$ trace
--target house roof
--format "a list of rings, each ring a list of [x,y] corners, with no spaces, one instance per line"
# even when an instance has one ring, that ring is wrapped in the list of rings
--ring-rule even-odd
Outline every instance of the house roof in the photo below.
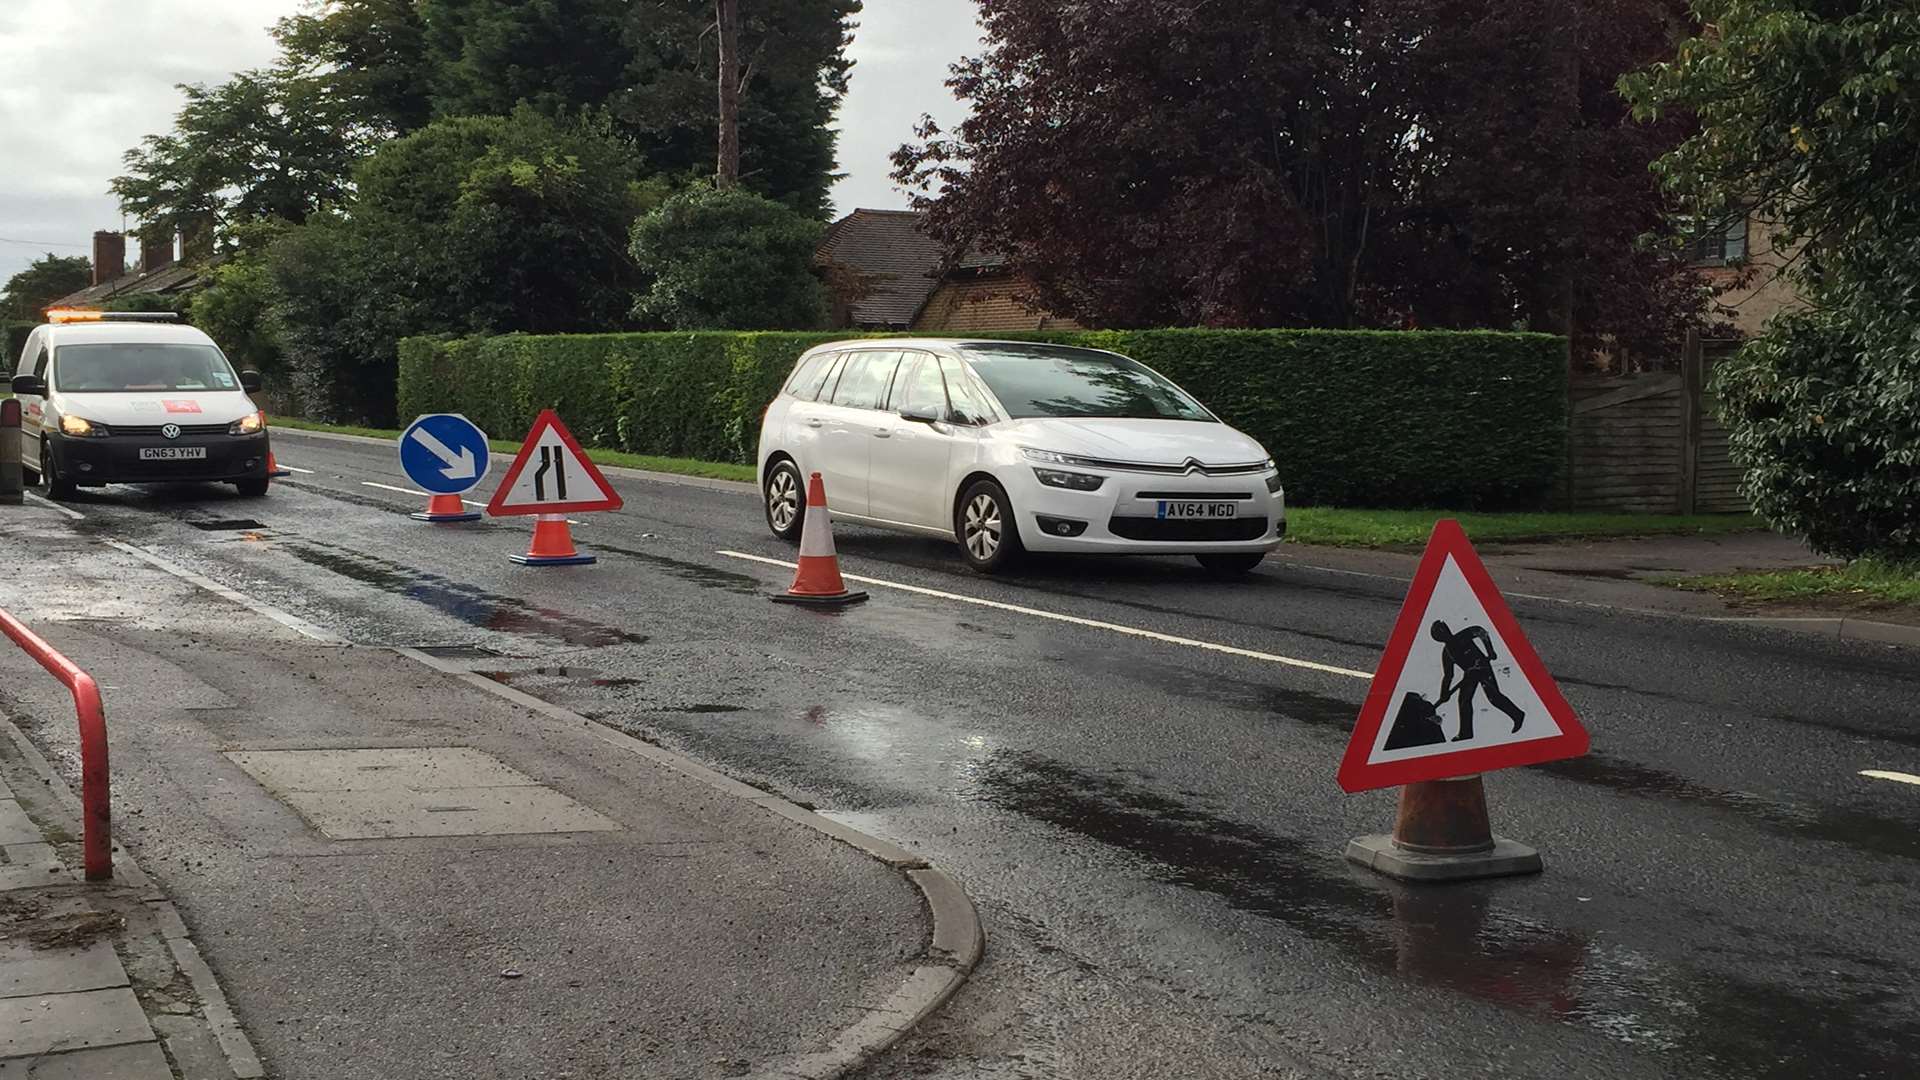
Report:
[[[199,286],[204,272],[221,263],[223,255],[194,263],[174,263],[150,273],[134,272],[78,291],[54,301],[49,307],[71,307],[92,305],[123,296],[141,294],[167,294],[185,291]]]
[[[913,211],[857,209],[829,227],[815,254],[816,264],[840,266],[860,276],[866,291],[850,303],[850,322],[858,327],[904,327],[909,325],[936,289],[944,255],[940,245],[921,229],[923,214]]]

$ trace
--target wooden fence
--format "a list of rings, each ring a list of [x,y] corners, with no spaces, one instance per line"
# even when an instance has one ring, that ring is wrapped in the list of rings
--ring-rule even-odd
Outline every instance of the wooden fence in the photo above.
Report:
[[[1714,416],[1706,385],[1713,364],[1737,349],[1737,342],[1704,342],[1690,336],[1679,371],[1637,373],[1575,382],[1572,391],[1572,441],[1569,469],[1569,502],[1575,510],[1666,513],[1748,512],[1749,506],[1738,490],[1742,473],[1729,460],[1727,433]]]

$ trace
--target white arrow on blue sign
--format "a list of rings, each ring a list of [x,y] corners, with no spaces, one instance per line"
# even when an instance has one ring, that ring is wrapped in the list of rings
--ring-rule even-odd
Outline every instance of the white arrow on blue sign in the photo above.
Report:
[[[401,468],[415,484],[429,493],[442,495],[463,493],[477,486],[486,475],[490,464],[490,454],[486,434],[460,414],[429,414],[418,417],[403,433],[398,447]]]

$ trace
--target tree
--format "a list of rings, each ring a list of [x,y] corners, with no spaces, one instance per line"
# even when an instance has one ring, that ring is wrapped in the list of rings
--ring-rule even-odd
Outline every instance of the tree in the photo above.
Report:
[[[1796,252],[1788,272],[1810,307],[1773,318],[1763,336],[1717,373],[1715,383],[1736,461],[1747,469],[1745,491],[1774,527],[1807,537],[1816,549],[1835,555],[1920,559],[1920,322],[1920,257],[1914,249],[1920,216],[1920,15],[1908,0],[1695,0],[1692,13],[1705,30],[1680,44],[1676,58],[1622,80],[1638,114],[1650,121],[1682,112],[1698,117],[1701,131],[1659,161],[1659,173],[1688,210],[1707,220],[1757,207],[1774,225],[1774,250]]]
[[[289,67],[327,82],[357,121],[389,135],[403,134],[424,125],[431,117],[431,96],[424,23],[415,0],[327,0],[312,11],[280,20],[273,32]]]
[[[739,114],[741,87],[741,76],[738,50],[740,29],[739,0],[716,0],[718,55],[718,159],[715,186],[723,192],[738,187],[740,164]]]
[[[823,327],[827,316],[825,289],[812,272],[811,259],[823,233],[819,223],[785,206],[747,192],[698,188],[676,195],[633,225],[631,253],[651,285],[635,299],[634,317],[672,329],[801,330]]]
[[[281,348],[273,308],[282,297],[268,266],[268,250],[289,228],[283,223],[269,221],[248,224],[237,229],[220,263],[207,272],[208,284],[193,295],[186,308],[191,323],[208,333],[237,366],[260,371],[272,378],[280,374]]]
[[[390,423],[393,418],[395,347],[399,337],[424,333],[587,332],[622,328],[638,276],[625,248],[628,231],[643,204],[634,157],[626,144],[602,125],[557,122],[523,106],[508,117],[447,118],[380,147],[354,173],[355,196],[340,213],[322,215],[273,244],[267,263],[277,296],[271,317],[303,400],[325,415]]]
[[[418,12],[425,29],[426,62],[436,116],[500,115],[523,102],[552,117],[605,103],[622,89],[632,53],[622,45],[627,19],[628,0],[419,0]]]
[[[988,51],[955,66],[949,85],[974,111],[953,134],[925,121],[920,140],[895,154],[896,179],[919,190],[932,233],[956,255],[976,246],[1001,251],[1036,282],[1037,301],[1101,325],[1525,327],[1564,331],[1568,291],[1576,295],[1582,344],[1665,341],[1699,318],[1705,295],[1683,271],[1677,249],[1635,243],[1663,226],[1666,206],[1644,166],[1681,136],[1678,127],[1629,125],[1612,80],[1666,50],[1674,0],[1328,0],[1221,11],[1141,0],[1003,0],[983,7]]]
[[[0,295],[0,321],[42,321],[46,309],[52,302],[89,286],[92,272],[90,259],[81,256],[65,257],[48,253],[8,279]]]
[[[151,228],[189,231],[209,219],[222,224],[265,218],[297,222],[345,195],[350,170],[367,145],[368,133],[351,112],[351,102],[325,80],[282,66],[244,71],[220,86],[181,85],[187,100],[168,134],[149,136],[124,156],[128,171],[109,184],[124,210]]]

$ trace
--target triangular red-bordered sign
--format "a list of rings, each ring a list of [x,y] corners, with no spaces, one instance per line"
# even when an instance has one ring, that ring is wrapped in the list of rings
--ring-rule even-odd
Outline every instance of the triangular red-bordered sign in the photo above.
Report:
[[[1588,752],[1589,736],[1547,672],[1457,521],[1441,520],[1434,529],[1380,663],[1337,774],[1340,788],[1351,792],[1466,775],[1578,756]]]
[[[624,502],[590,460],[553,409],[546,409],[540,414],[486,509],[493,516],[556,514],[618,510]],[[533,471],[526,471],[532,461]]]

